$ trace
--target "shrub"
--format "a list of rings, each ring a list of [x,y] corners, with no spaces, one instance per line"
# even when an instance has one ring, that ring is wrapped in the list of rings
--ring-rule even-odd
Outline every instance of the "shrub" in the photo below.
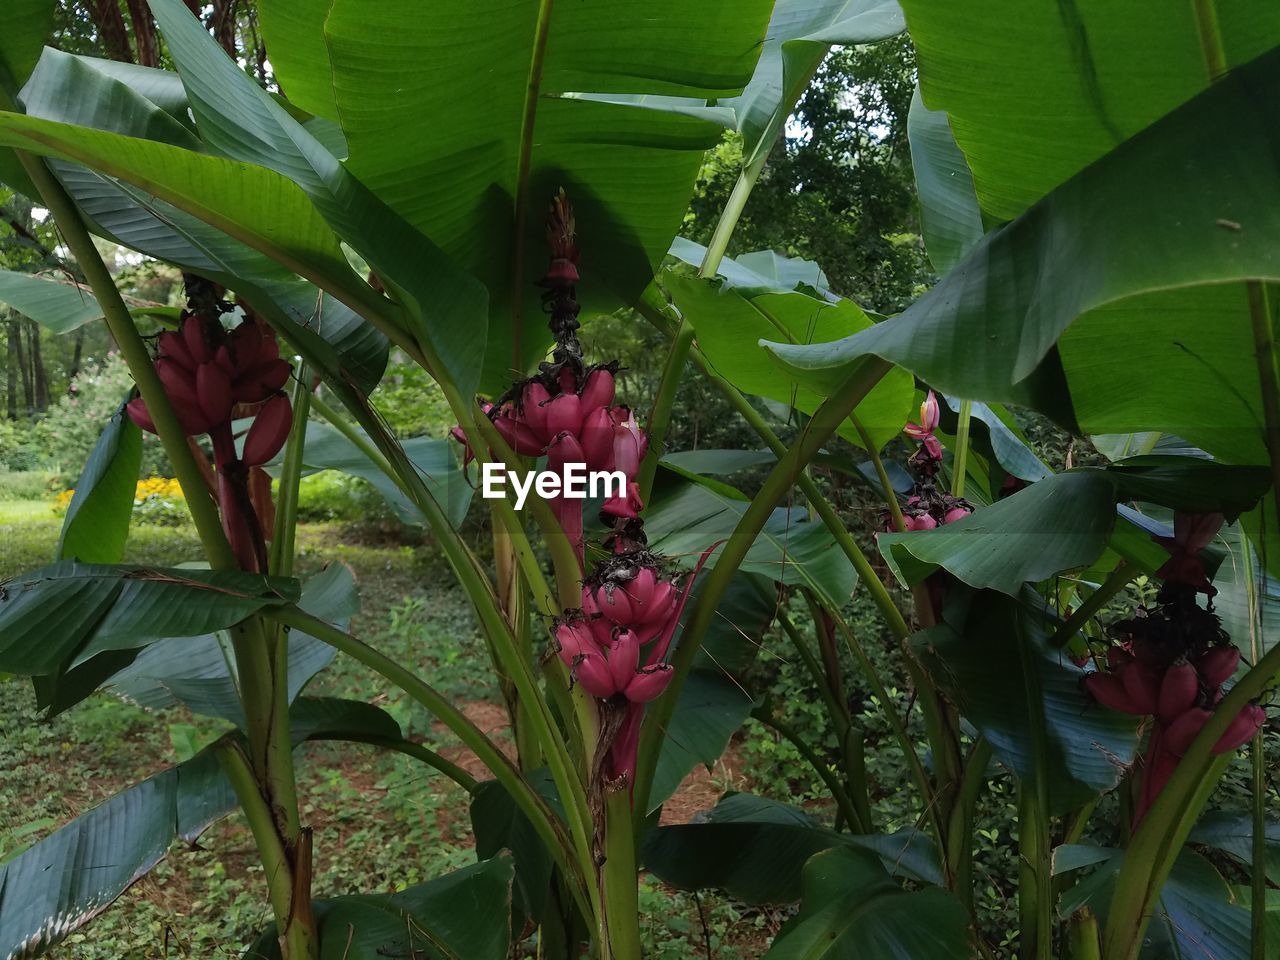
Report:
[[[45,418],[34,425],[31,431],[31,444],[39,451],[45,466],[69,474],[68,482],[74,483],[77,472],[87,459],[105,423],[127,397],[134,384],[127,367],[118,354],[110,354],[100,362],[83,371],[73,380],[70,392],[51,406]],[[144,475],[167,475],[170,471],[158,439],[146,434],[144,441],[142,470]]]
[[[332,470],[326,470],[300,479],[298,517],[300,521],[323,522],[336,520],[363,523],[380,523],[394,519],[383,498],[367,481]]]
[[[60,484],[60,476],[44,471],[8,471],[0,470],[0,501],[46,500]]]

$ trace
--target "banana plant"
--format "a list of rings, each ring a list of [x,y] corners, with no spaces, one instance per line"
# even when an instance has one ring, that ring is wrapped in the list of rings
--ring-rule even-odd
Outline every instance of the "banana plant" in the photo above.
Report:
[[[975,808],[995,764],[1018,784],[1020,956],[1131,959],[1213,943],[1216,957],[1267,955],[1262,703],[1280,657],[1250,608],[1274,565],[1280,485],[1280,399],[1274,353],[1275,161],[1258,108],[1276,89],[1280,22],[1269,6],[1031,12],[994,0],[982,18],[914,1],[573,5],[284,0],[263,5],[260,23],[283,94],[259,88],[178,0],[151,0],[174,70],[122,69],[45,47],[54,3],[16,0],[15,28],[0,35],[0,180],[49,208],[93,295],[46,279],[0,276],[0,298],[60,330],[103,317],[138,384],[86,463],[52,566],[19,577],[0,592],[0,669],[33,678],[41,706],[61,711],[99,689],[221,716],[237,728],[203,754],[110,800],[2,866],[0,942],[10,957],[46,952],[157,862],[166,847],[240,805],[263,861],[274,922],[251,949],[287,959],[417,953],[502,958],[526,928],[546,956],[640,957],[639,865],[684,888],[720,887],[749,902],[800,902],[768,956],[995,956],[974,892]],[[831,44],[884,40],[907,26],[920,56],[911,139],[928,249],[944,278],[899,317],[883,319],[828,291],[819,269],[765,252],[729,258],[735,226],[790,111]],[[372,479],[401,517],[427,526],[474,608],[519,748],[513,760],[422,678],[349,632],[354,587],[340,566],[300,584],[293,571],[298,478],[332,466]],[[364,741],[411,755],[470,793],[480,863],[401,893],[312,900],[312,834],[296,803],[293,746],[315,738]],[[654,829],[652,816],[695,763],[713,763],[748,716],[770,724],[809,760],[832,797],[833,825],[764,798],[729,796],[702,823]],[[209,569],[150,570],[120,564],[143,429],[159,435],[185,494]],[[724,466],[665,449],[677,387],[692,362],[759,436],[768,473],[753,498],[713,475]],[[480,783],[370,706],[301,695],[332,651],[352,657],[423,705],[479,758],[491,777]],[[823,758],[734,677],[772,623],[794,650],[837,731],[837,762]],[[592,314],[632,308],[671,341],[654,405],[639,415],[618,395],[617,362],[587,363],[578,332]],[[485,565],[457,530],[472,501],[467,479],[497,471],[517,482],[541,462],[558,475],[578,464],[622,476],[591,512],[565,494],[485,498],[495,561]],[[843,659],[873,692],[915,788],[915,824],[892,832],[874,821],[863,734],[850,709]],[[457,439],[393,437],[370,399],[393,347],[426,369],[450,404]],[[182,269],[189,303],[151,342],[93,245],[96,235]],[[1141,454],[1098,467],[1053,469],[1030,450],[1008,405],[1031,406],[1076,433],[1144,436]],[[706,249],[676,237],[702,156],[728,126],[744,138],[744,169]],[[1255,793],[1248,834],[1198,817],[1227,762],[1252,738]],[[855,588],[871,597],[913,690],[895,697],[845,614]],[[858,529],[824,493],[819,470],[845,464],[883,500],[883,515]],[[1157,608],[1100,630],[1097,619],[1139,575],[1163,581]],[[1193,835],[1251,869],[1250,910],[1237,905],[1211,863],[1183,846]],[[1232,588],[1252,641],[1226,634],[1205,598]],[[785,406],[801,427],[787,444],[751,397]],[[995,45],[982,33],[997,16],[1015,39]],[[1105,794],[1122,797],[1117,818],[1097,813]],[[94,856],[112,869],[63,874]]]

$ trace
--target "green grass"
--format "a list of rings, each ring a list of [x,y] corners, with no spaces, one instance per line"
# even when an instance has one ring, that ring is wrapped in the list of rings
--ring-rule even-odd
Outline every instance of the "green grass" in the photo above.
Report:
[[[0,526],[12,524],[26,524],[32,522],[43,526],[42,520],[55,524],[55,534],[60,521],[55,515],[53,504],[46,500],[20,500],[8,501],[0,500]]]

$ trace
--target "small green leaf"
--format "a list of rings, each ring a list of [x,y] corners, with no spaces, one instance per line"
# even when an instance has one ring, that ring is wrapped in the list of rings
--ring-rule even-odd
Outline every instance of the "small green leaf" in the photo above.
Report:
[[[0,302],[58,334],[67,333],[103,316],[102,311],[92,293],[81,287],[66,282],[8,270],[0,270]]]
[[[127,417],[122,406],[111,417],[91,452],[78,480],[64,520],[55,559],[76,560],[87,563],[115,563],[121,560],[130,525],[141,462],[142,446],[141,430]]]
[[[880,862],[871,854],[849,847],[840,847],[817,855],[805,865],[800,913],[784,927],[765,956],[767,960],[897,960],[968,960],[972,956],[968,913],[955,895],[936,886],[909,893],[893,882]]]

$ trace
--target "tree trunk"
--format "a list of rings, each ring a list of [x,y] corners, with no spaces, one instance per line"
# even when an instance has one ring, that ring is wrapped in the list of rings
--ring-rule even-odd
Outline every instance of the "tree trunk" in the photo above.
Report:
[[[133,32],[137,63],[143,66],[152,67],[158,66],[158,49],[155,24],[147,0],[126,0]]]
[[[22,332],[22,319],[15,318],[10,320],[11,332],[11,347],[16,345],[16,353],[17,369],[22,383],[25,406],[25,414],[29,419],[33,413],[33,388],[31,375],[23,343]]]
[[[133,54],[129,41],[128,31],[118,4],[117,0],[86,0],[86,6],[98,30],[103,47],[110,58],[122,62],[134,62]]]
[[[20,371],[18,333],[17,321],[10,317],[6,324],[7,330],[7,356],[6,373],[7,385],[6,389],[7,415],[9,419],[14,421],[18,420],[17,387],[18,380],[21,375]]]
[[[28,330],[33,381],[33,392],[36,412],[44,413],[48,407],[48,388],[46,372],[44,368],[41,343],[41,327],[33,320],[28,320]]]
[[[85,337],[85,327],[81,326],[76,332],[74,340],[73,354],[68,373],[69,381],[74,381],[80,371],[80,367],[82,360],[83,348]]]
[[[209,20],[210,25],[218,42],[233,60],[237,57],[236,40],[236,10],[239,0],[212,0],[212,13]]]

